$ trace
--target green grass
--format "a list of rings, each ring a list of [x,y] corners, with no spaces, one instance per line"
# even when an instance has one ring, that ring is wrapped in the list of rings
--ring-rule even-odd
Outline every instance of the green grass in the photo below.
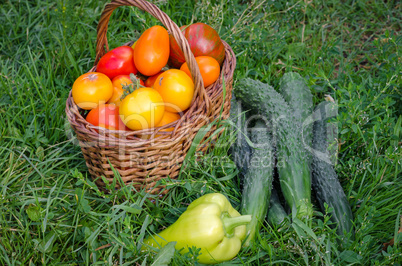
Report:
[[[8,0],[0,2],[0,261],[0,265],[22,265],[57,264],[78,265],[99,264],[150,265],[155,255],[140,252],[142,238],[174,222],[190,202],[202,194],[215,191],[225,193],[237,209],[241,198],[241,182],[236,175],[236,168],[228,156],[229,144],[233,136],[226,134],[220,139],[221,144],[206,157],[197,162],[193,156],[179,181],[168,181],[171,192],[163,199],[141,192],[136,193],[129,187],[106,194],[98,189],[91,180],[79,148],[66,136],[65,102],[74,80],[92,67],[95,56],[96,26],[105,1],[83,1]],[[401,156],[402,116],[401,87],[402,5],[397,1],[230,1],[172,1],[153,1],[179,25],[200,21],[212,25],[233,48],[237,58],[235,81],[247,76],[277,86],[280,78],[286,71],[296,71],[305,77],[314,94],[315,104],[322,101],[327,93],[339,103],[339,114],[336,120],[339,130],[339,158],[336,169],[355,216],[356,239],[341,244],[330,227],[327,215],[317,210],[311,232],[296,222],[279,230],[265,223],[260,235],[260,245],[243,249],[232,263],[251,265],[281,264],[300,265],[320,264],[343,265],[400,265],[402,260],[402,237],[396,234],[401,224],[402,202]],[[139,37],[140,33],[157,21],[132,6],[116,9],[112,16],[108,34],[110,47],[114,47]],[[191,252],[184,256],[176,252],[171,265],[195,265]],[[382,244],[394,238],[395,245],[382,252]],[[212,156],[223,159],[210,164]]]

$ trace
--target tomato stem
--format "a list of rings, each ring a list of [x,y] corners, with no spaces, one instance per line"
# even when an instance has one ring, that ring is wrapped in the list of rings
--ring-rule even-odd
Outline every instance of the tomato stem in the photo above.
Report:
[[[139,88],[143,87],[145,87],[140,84],[140,79],[137,77],[132,73],[130,73],[130,78],[133,83],[134,87],[133,85],[133,91]]]

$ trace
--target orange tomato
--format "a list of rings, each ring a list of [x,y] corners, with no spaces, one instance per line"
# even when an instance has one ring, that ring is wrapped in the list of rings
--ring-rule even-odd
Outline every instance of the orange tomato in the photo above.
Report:
[[[146,87],[142,87],[135,90],[135,91],[128,95],[121,101],[119,113],[122,120],[127,127],[133,130],[140,130],[154,127],[154,126],[160,122],[162,118],[165,111],[165,107],[161,95],[155,90],[151,88]]]
[[[169,48],[169,36],[167,30],[161,26],[153,26],[145,31],[136,42],[134,52],[134,59],[135,65],[139,72],[147,76],[151,76],[156,74],[166,65],[169,58],[170,49]]]
[[[124,91],[123,86],[125,86],[129,85],[133,83],[131,80],[129,75],[119,75],[112,79],[113,89],[113,94],[112,96],[107,103],[110,104],[112,103],[116,105],[116,106],[120,106],[121,100],[121,98],[125,90]],[[141,80],[140,79],[140,84],[144,86],[144,82]]]
[[[93,125],[101,127],[112,130],[129,130],[125,125],[121,119],[119,115],[119,107],[116,106],[112,104],[102,104],[97,107],[91,110],[87,115],[86,120]]]
[[[156,125],[156,127],[160,127],[168,124],[180,119],[180,115],[178,113],[174,113],[166,111],[165,111],[161,121]],[[167,131],[165,132],[172,131],[173,131],[174,127],[170,127],[172,128],[167,128],[160,131]]]
[[[160,127],[168,124],[180,119],[180,115],[177,113],[173,113],[166,111],[165,111],[161,121],[154,127]],[[169,132],[174,130],[174,127],[169,127],[171,128],[168,128],[160,130],[161,131]],[[148,139],[152,136],[148,135],[144,135],[140,138],[144,139]],[[165,136],[167,135],[156,134],[155,137]]]
[[[148,77],[148,78],[145,82],[145,86],[148,87],[153,87],[154,84],[159,75],[165,71],[161,71],[156,74],[150,77]]]
[[[82,109],[89,110],[95,108],[100,104],[105,103],[110,99],[113,93],[113,86],[111,80],[104,74],[97,72],[89,72],[78,77],[75,81],[72,88],[72,94],[74,102]]]
[[[206,87],[212,84],[219,78],[220,72],[220,66],[218,62],[215,58],[208,56],[199,56],[195,58],[198,66],[204,83],[205,88]],[[190,71],[186,62],[179,69],[185,72],[191,77],[191,75]]]
[[[166,105],[166,111],[178,113],[183,111],[190,107],[194,93],[194,84],[191,78],[183,71],[176,69],[170,69],[159,75],[157,79],[154,84],[154,89],[158,91],[162,97]]]

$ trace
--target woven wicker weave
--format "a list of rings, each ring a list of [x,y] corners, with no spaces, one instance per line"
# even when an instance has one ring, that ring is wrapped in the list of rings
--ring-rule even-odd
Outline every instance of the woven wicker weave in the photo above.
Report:
[[[162,185],[156,186],[157,181],[163,178],[177,178],[183,161],[189,148],[191,147],[193,139],[201,127],[205,126],[220,116],[222,110],[222,119],[226,119],[229,115],[233,76],[236,60],[233,52],[229,45],[223,41],[225,48],[225,59],[222,65],[221,76],[215,83],[205,88],[197,65],[188,43],[177,25],[163,12],[153,4],[142,0],[115,0],[106,5],[98,24],[95,66],[89,71],[95,71],[97,62],[109,49],[106,34],[110,17],[114,9],[120,6],[134,6],[149,13],[161,22],[175,39],[182,50],[191,72],[195,86],[195,93],[191,107],[183,113],[181,119],[162,127],[137,131],[114,131],[93,126],[84,119],[84,112],[74,102],[70,91],[66,104],[66,113],[71,126],[75,132],[91,176],[96,182],[99,187],[104,189],[105,185],[99,176],[103,176],[111,182],[114,177],[112,167],[119,172],[125,184],[131,183],[138,189],[144,188],[152,194],[167,193]],[[223,99],[222,75],[225,82],[226,95]],[[159,130],[174,127],[173,131],[167,132]]]

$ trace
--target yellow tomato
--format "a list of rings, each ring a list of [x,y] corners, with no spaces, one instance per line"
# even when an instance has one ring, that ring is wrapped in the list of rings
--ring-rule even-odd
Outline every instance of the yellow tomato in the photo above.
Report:
[[[111,81],[108,76],[104,74],[96,72],[89,72],[78,77],[75,81],[72,88],[72,94],[74,102],[82,109],[89,110],[95,108],[100,104],[105,103],[110,99],[113,93],[113,86]]]
[[[136,90],[132,93],[125,97],[121,102],[119,112],[121,118],[125,125],[129,128],[133,130],[140,130],[154,127],[154,126],[160,122],[165,112],[165,108],[163,100],[160,94],[156,90],[147,87],[143,87]]]
[[[158,76],[153,88],[159,92],[163,99],[166,105],[166,111],[178,113],[183,111],[190,107],[194,93],[194,84],[191,78],[183,71],[176,69],[169,69]]]
[[[126,86],[129,85],[133,83],[131,80],[129,75],[119,75],[112,79],[113,89],[113,93],[112,97],[108,100],[107,104],[113,104],[117,106],[120,106],[121,101],[121,97],[122,97],[125,91],[122,86]],[[144,82],[140,79],[140,84],[144,86]]]

